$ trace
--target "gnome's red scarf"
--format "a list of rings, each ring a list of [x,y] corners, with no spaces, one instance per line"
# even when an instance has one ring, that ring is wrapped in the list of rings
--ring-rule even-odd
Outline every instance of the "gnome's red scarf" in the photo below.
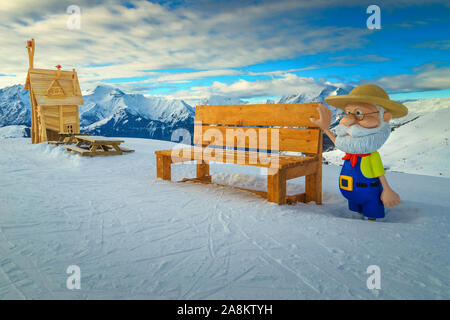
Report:
[[[346,155],[341,159],[344,160],[350,160],[352,166],[353,168],[356,164],[359,156],[360,157],[365,157],[370,155],[370,153],[366,154],[354,154],[346,153]]]

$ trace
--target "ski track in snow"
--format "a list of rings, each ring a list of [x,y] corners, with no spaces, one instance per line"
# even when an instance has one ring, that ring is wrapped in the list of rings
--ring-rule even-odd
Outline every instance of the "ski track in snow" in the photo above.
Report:
[[[388,210],[387,221],[376,223],[365,221],[349,211],[337,188],[338,166],[324,166],[323,186],[324,190],[323,205],[317,207],[314,203],[280,206],[273,204],[254,194],[224,186],[169,182],[156,179],[154,150],[171,148],[171,142],[127,138],[126,146],[135,149],[135,153],[112,157],[84,158],[45,144],[31,145],[28,139],[0,139],[0,299],[310,299],[450,299],[450,266],[448,254],[450,239],[449,216],[450,201],[448,194],[450,179],[388,172],[389,182],[402,197],[403,203],[398,207]],[[257,168],[235,165],[211,164],[211,173],[215,182],[265,190],[265,178]],[[382,289],[377,291],[368,290],[366,268],[374,264],[380,266]],[[81,290],[68,290],[66,268],[74,264],[81,267]],[[172,176],[174,180],[195,176],[195,164],[173,165]],[[303,178],[288,181],[288,193],[303,192]]]

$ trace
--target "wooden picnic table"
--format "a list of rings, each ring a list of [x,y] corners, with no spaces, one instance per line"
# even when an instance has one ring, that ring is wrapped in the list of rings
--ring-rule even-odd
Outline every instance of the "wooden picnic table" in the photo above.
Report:
[[[112,138],[100,136],[93,136],[75,135],[76,143],[74,146],[70,145],[63,146],[69,151],[74,151],[79,153],[83,156],[115,155],[119,155],[130,152],[134,152],[134,150],[128,149],[119,145],[125,141]]]
[[[91,134],[87,133],[68,133],[60,132],[59,135],[59,140],[55,141],[48,141],[48,144],[52,144],[56,145],[67,144],[69,145],[75,142],[75,135],[84,136],[88,136]]]

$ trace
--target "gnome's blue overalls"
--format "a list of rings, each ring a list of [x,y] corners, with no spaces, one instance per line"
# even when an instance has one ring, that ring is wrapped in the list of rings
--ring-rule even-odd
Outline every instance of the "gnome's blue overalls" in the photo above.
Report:
[[[380,198],[382,191],[382,186],[378,177],[385,173],[384,172],[378,152],[375,152],[366,157],[357,157],[357,161],[354,167],[349,159],[345,160],[339,179],[339,186],[342,194],[348,201],[349,210],[361,213],[367,218],[372,219],[384,218],[385,214],[385,208]],[[365,176],[362,171],[364,171],[369,177]],[[363,162],[363,170],[362,170],[361,165],[362,160]]]

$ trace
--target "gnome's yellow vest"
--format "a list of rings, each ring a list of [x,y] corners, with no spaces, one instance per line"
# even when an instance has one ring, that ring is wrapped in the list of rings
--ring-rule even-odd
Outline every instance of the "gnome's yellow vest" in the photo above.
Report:
[[[379,154],[376,150],[375,152],[372,152],[369,156],[363,157],[361,159],[360,168],[363,175],[368,178],[375,178],[381,176],[385,174],[385,171]]]

